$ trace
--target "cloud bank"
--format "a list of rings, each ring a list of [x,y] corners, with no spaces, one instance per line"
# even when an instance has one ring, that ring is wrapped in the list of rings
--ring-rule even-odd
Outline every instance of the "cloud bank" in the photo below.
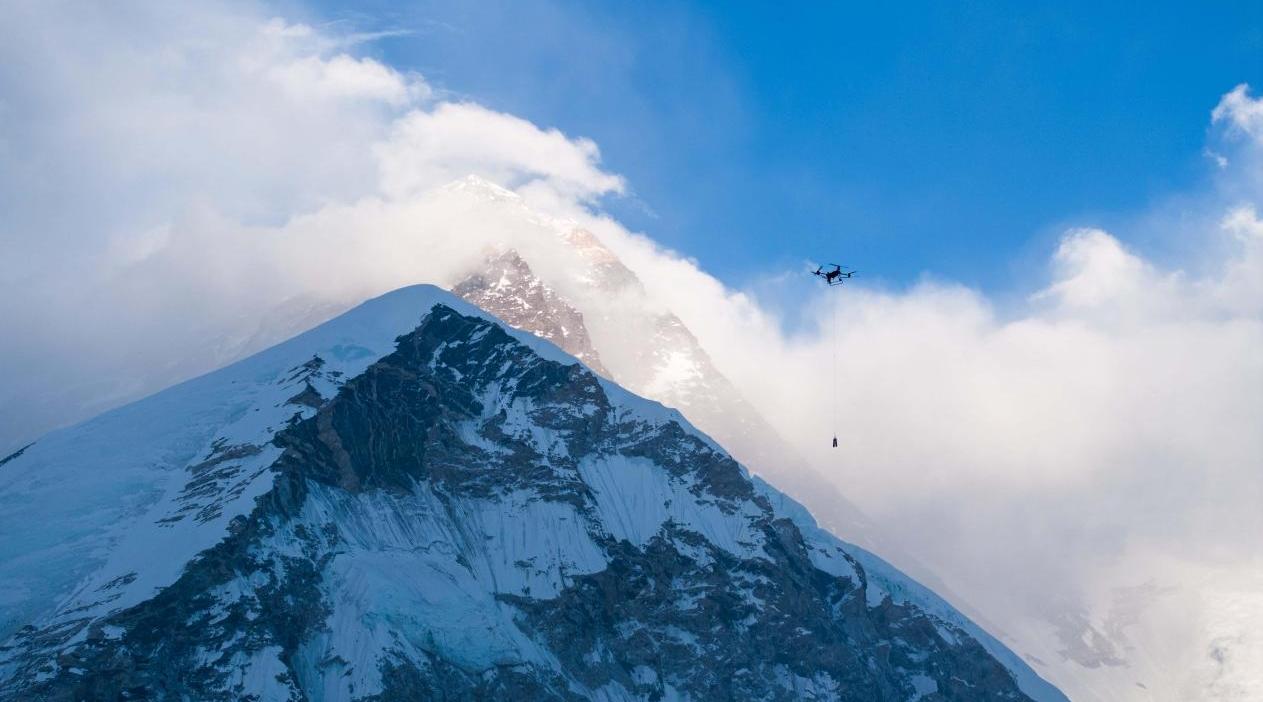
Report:
[[[230,361],[370,295],[419,281],[451,285],[493,241],[532,241],[537,259],[564,270],[569,252],[523,235],[523,217],[452,195],[450,182],[472,173],[514,190],[541,215],[570,219],[597,233],[698,336],[718,365],[808,458],[989,623],[1044,662],[1036,668],[1084,699],[1123,699],[1144,679],[1168,698],[1235,699],[1262,693],[1263,536],[1263,221],[1263,103],[1239,85],[1210,112],[1214,153],[1225,159],[1212,184],[1176,204],[1197,259],[1179,267],[1153,261],[1104,230],[1067,231],[1034,289],[1015,305],[936,278],[896,291],[864,285],[821,291],[783,282],[798,311],[776,311],[752,291],[736,291],[602,213],[601,198],[625,192],[626,183],[601,165],[598,145],[468,101],[447,99],[424,79],[378,62],[359,36],[273,16],[254,4],[208,4],[176,11],[161,4],[100,7],[32,4],[7,7],[0,31],[0,256],[0,452],[62,424]],[[837,387],[830,386],[834,321],[838,332]],[[1171,208],[1137,216],[1135,226],[1148,226]],[[827,447],[836,430],[844,448]]]

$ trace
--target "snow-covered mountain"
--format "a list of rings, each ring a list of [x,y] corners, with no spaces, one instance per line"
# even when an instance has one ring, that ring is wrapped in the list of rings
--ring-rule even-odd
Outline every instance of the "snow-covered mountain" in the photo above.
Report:
[[[416,286],[378,297],[300,336],[218,371],[41,439],[0,464],[0,697],[18,699],[876,699],[1065,699],[1009,651],[930,592],[867,552],[817,529],[805,510],[748,472],[677,412],[629,393],[551,345],[430,286]]]

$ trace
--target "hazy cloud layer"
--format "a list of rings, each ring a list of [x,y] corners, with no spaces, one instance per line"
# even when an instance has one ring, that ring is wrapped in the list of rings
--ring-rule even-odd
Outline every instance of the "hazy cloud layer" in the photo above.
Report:
[[[358,37],[274,17],[253,4],[81,6],[34,3],[6,7],[0,30],[0,268],[0,452],[42,431],[227,362],[366,296],[415,282],[453,283],[496,240],[520,241],[549,266],[565,270],[570,253],[544,236],[528,237],[520,203],[489,208],[445,185],[471,172],[517,191],[536,212],[577,221],[595,232],[641,276],[653,296],[680,315],[753,402],[840,487],[998,628],[1028,641],[1057,642],[1056,628],[1100,633],[1080,651],[1049,644],[1040,659],[1132,657],[1114,697],[1135,692],[1127,676],[1161,681],[1171,698],[1259,694],[1263,687],[1261,627],[1263,462],[1263,189],[1263,104],[1240,85],[1207,111],[1221,174],[1208,189],[1136,217],[1137,226],[1163,227],[1177,208],[1186,245],[1202,254],[1178,267],[1152,261],[1103,230],[1067,231],[1028,297],[1003,306],[980,292],[931,278],[908,289],[799,290],[800,271],[769,271],[801,305],[798,313],[775,312],[753,293],[736,291],[600,213],[599,198],[625,191],[623,180],[602,167],[596,144],[476,104],[444,100],[421,76],[402,73],[369,57]],[[838,393],[830,384],[836,318]],[[836,429],[844,447],[827,447]]]

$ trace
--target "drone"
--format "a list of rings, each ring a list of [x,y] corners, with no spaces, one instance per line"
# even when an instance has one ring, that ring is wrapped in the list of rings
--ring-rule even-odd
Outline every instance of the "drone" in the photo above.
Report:
[[[842,285],[846,280],[851,278],[857,271],[853,270],[843,270],[839,264],[825,264],[832,267],[832,270],[825,270],[824,266],[820,266],[812,274],[823,279],[829,286]]]
[[[844,270],[840,264],[830,264],[819,265],[812,274],[820,278],[830,287],[843,285],[850,278],[858,271],[851,269]],[[834,308],[833,361],[833,381],[835,386],[837,382],[837,336],[836,332],[837,322],[836,304]],[[837,412],[837,393],[831,393],[833,400],[833,411],[835,423]],[[832,441],[832,448],[838,448],[839,441],[835,431]],[[832,267],[826,271],[826,266]]]

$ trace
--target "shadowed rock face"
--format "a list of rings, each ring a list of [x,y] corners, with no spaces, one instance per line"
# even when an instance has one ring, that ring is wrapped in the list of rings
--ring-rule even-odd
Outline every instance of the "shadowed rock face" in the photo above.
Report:
[[[870,591],[869,575],[839,542],[802,530],[731,458],[664,409],[627,396],[580,365],[547,360],[488,321],[437,304],[418,327],[397,339],[396,348],[323,399],[308,380],[291,422],[274,434],[274,481],[248,514],[234,520],[226,537],[191,561],[175,583],[121,612],[56,627],[23,629],[6,653],[11,674],[0,686],[4,699],[370,699],[659,699],[1026,700],[1009,671],[964,631],[916,607]],[[232,451],[260,455],[260,450],[220,446],[218,467]]]

